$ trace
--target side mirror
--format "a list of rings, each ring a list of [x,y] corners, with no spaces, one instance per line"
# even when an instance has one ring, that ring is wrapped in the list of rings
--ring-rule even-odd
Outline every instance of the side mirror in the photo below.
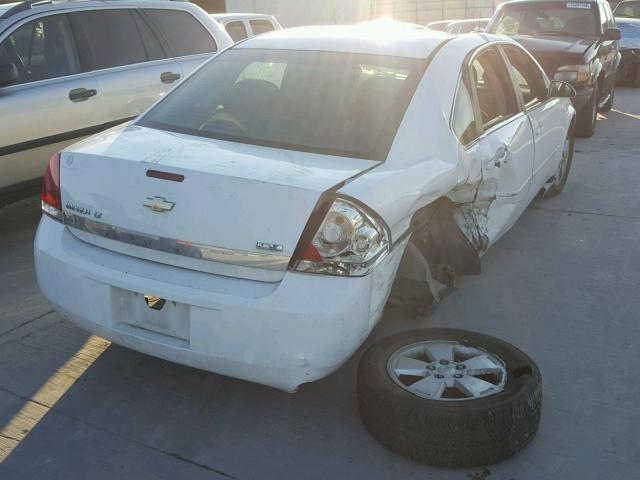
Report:
[[[573,86],[566,82],[561,81],[553,80],[550,85],[548,93],[548,97],[553,98],[573,98],[576,96],[576,92]]]
[[[605,32],[603,36],[603,40],[620,40],[622,37],[621,30],[617,28],[608,28]]]
[[[6,63],[4,64],[0,64],[0,88],[15,83],[19,80],[19,76],[18,71],[14,63]]]

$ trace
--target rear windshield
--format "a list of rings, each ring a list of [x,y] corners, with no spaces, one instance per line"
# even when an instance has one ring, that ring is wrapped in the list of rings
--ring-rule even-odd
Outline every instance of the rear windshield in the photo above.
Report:
[[[490,29],[492,33],[511,35],[549,35],[587,37],[596,36],[599,31],[598,5],[594,3],[574,1],[556,2],[536,2],[530,2],[506,5],[500,10],[499,15],[493,22]]]
[[[231,49],[213,59],[159,103],[138,122],[142,126],[198,136],[286,149],[377,160],[385,160],[400,122],[427,63],[423,60],[384,56],[329,52],[282,50]]]

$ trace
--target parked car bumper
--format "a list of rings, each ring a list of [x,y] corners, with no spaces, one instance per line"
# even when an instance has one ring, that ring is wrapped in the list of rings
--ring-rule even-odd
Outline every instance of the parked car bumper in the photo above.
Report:
[[[591,98],[593,94],[595,85],[583,85],[579,86],[573,85],[576,92],[576,96],[572,99],[572,103],[577,112],[580,112],[587,104]]]
[[[366,277],[350,278],[287,272],[281,282],[271,283],[225,277],[169,266],[116,253],[83,242],[61,223],[43,214],[35,239],[35,263],[39,288],[58,313],[80,327],[123,346],[171,361],[271,386],[288,391],[295,391],[299,385],[324,377],[342,365],[362,343],[381,316],[404,246],[395,249]],[[167,300],[160,312],[149,308],[144,298],[145,293]]]

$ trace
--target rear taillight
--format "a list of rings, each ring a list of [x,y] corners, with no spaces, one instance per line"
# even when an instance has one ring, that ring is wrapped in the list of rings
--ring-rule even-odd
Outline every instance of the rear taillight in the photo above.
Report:
[[[60,153],[56,153],[50,160],[43,177],[41,199],[41,207],[43,211],[50,216],[58,220],[62,220],[62,206],[60,188]]]
[[[305,249],[301,258],[295,262],[293,268],[297,271],[344,276],[359,276],[366,275],[386,254],[389,250],[390,244],[390,235],[386,226],[383,221],[362,207],[347,199],[338,198],[334,202],[325,217],[323,222],[311,241]]]

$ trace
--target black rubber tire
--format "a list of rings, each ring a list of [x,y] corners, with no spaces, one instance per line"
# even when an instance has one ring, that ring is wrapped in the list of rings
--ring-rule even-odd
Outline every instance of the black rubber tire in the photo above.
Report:
[[[511,344],[490,336],[463,330],[438,328],[412,331],[388,337],[374,343],[363,355],[358,368],[358,404],[362,421],[371,435],[393,452],[419,462],[446,467],[471,467],[488,465],[507,459],[529,444],[537,432],[541,413],[542,383],[539,369],[529,357]],[[505,389],[498,394],[474,400],[454,401],[440,401],[421,398],[403,389],[392,380],[387,371],[387,363],[391,355],[402,346],[425,340],[455,340],[466,345],[483,348],[501,358],[507,366],[508,377]]]
[[[587,103],[577,114],[576,126],[575,131],[577,137],[587,138],[593,136],[595,129],[597,114],[598,90],[599,90],[597,83],[591,97]]]
[[[552,198],[560,194],[563,190],[565,186],[571,169],[572,161],[574,153],[575,141],[575,135],[573,131],[573,125],[569,129],[568,135],[570,135],[570,146],[569,155],[566,168],[561,179],[560,179],[559,183],[554,183],[545,190],[542,197],[546,199]]]

